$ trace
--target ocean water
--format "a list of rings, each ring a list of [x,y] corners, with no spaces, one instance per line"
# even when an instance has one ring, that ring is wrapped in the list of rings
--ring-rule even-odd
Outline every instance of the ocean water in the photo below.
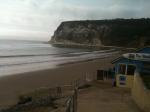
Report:
[[[54,47],[51,45],[45,42],[34,41],[14,40],[0,40],[0,76],[9,75],[27,72],[46,69],[53,68],[57,67],[62,64],[75,62],[79,61],[83,61],[91,59],[100,58],[105,58],[110,56],[113,54],[117,53],[119,52],[114,49],[106,50],[94,51],[86,49],[82,49],[64,48]]]

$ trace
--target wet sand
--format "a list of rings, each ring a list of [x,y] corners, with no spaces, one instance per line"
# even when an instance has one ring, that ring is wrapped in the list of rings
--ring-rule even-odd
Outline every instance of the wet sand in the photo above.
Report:
[[[60,66],[54,69],[50,69],[46,70],[31,72],[7,76],[0,77],[0,107],[5,106],[11,105],[16,103],[18,99],[19,95],[20,95],[41,87],[52,87],[56,86],[69,84],[73,81],[85,75],[86,73],[91,74],[96,74],[96,71],[99,69],[108,69],[108,68],[113,66],[111,63],[111,62],[116,56],[113,57],[104,59],[99,59],[93,60],[86,62],[73,63]]]

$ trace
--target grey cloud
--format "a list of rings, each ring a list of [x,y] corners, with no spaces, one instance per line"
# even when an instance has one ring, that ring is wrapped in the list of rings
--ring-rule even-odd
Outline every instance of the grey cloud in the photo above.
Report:
[[[71,2],[72,0],[67,0],[70,1],[70,2],[66,2],[66,0],[5,0],[8,2],[8,6],[6,2],[5,5],[9,8],[1,7],[2,5],[0,4],[0,17],[1,15],[0,21],[0,28],[4,28],[1,25],[6,27],[9,28],[22,29],[25,33],[29,32],[30,33],[32,31],[37,32],[37,36],[41,32],[47,32],[47,34],[51,34],[52,35],[54,31],[60,23],[60,22],[70,20],[78,20],[83,19],[81,20],[94,19],[102,19],[123,18],[137,18],[150,17],[150,13],[149,8],[150,0],[96,0],[90,1],[90,4],[82,2],[83,0],[77,2],[82,4],[78,4],[78,5]],[[6,19],[2,17],[6,15],[7,21],[5,21]],[[47,39],[49,40],[49,35],[47,35]],[[0,1],[4,2],[5,1],[1,0]],[[12,6],[10,4],[13,2]],[[2,12],[3,9],[5,12]],[[7,13],[5,10],[8,10]],[[93,3],[96,2],[96,4]],[[11,13],[8,12],[10,11]]]

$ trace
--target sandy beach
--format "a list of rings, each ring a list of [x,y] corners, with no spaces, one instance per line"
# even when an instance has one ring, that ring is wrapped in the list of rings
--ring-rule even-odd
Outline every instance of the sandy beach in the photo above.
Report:
[[[99,69],[108,69],[108,68],[113,66],[111,63],[111,61],[117,56],[114,56],[114,57],[102,59],[98,59],[85,62],[81,62],[72,64],[68,64],[60,66],[54,69],[51,69],[39,71],[25,73],[13,75],[0,77],[0,106],[6,106],[14,104],[17,102],[19,95],[26,93],[35,89],[37,89],[43,87],[52,87],[56,86],[69,84],[73,81],[85,75],[86,73],[91,74],[96,74],[96,71]]]

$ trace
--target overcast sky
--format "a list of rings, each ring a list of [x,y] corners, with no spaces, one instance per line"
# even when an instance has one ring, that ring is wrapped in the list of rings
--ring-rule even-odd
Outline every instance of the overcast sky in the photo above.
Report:
[[[102,19],[123,18],[135,18],[150,17],[150,0],[0,0],[0,38],[9,38],[22,39],[41,40],[45,40],[45,41],[49,40],[53,33],[61,22],[63,21],[72,20],[81,20]]]

